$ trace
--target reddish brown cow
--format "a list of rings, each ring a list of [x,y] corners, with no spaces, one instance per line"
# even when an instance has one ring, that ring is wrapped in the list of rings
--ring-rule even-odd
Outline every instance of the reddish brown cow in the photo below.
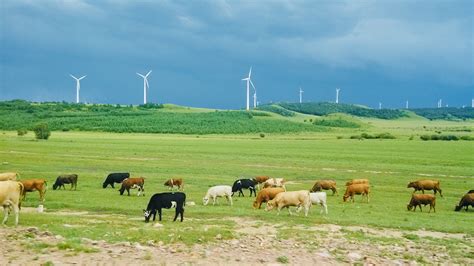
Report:
[[[363,198],[364,194],[367,198],[367,203],[369,202],[369,198],[370,188],[368,184],[353,184],[349,186],[347,186],[345,193],[343,197],[343,200],[345,203],[350,196],[352,202],[354,202],[354,195],[362,195]]]
[[[25,198],[26,200],[26,192],[32,192],[37,190],[39,192],[40,200],[40,201],[44,202],[44,196],[46,192],[47,187],[47,183],[45,179],[31,179],[29,180],[21,180],[20,182],[23,184],[24,188],[22,196],[24,200]]]
[[[266,189],[262,189],[258,194],[255,201],[253,203],[253,208],[256,209],[260,209],[263,202],[268,202],[268,201],[273,199],[277,194],[286,191],[282,188],[264,188]]]
[[[332,190],[333,194],[331,195],[338,194],[336,186],[336,182],[333,180],[318,180],[314,185],[310,191],[311,192],[318,192],[322,190]]]
[[[170,191],[171,190],[176,186],[178,187],[178,190],[184,190],[184,182],[182,178],[172,178],[168,180],[163,184],[166,186],[170,187]]]
[[[424,195],[424,193],[425,190],[433,190],[435,195],[436,195],[437,191],[439,191],[440,196],[443,197],[442,192],[442,191],[440,188],[440,182],[436,180],[417,180],[419,181],[410,182],[407,186],[407,188],[414,188],[414,193],[417,191],[421,190]]]
[[[123,194],[126,189],[129,197],[130,195],[130,189],[138,188],[138,192],[137,196],[140,196],[140,193],[143,192],[143,196],[145,196],[144,189],[144,178],[142,177],[137,177],[135,178],[129,178],[125,179],[122,181],[122,185],[119,191],[120,191],[120,195],[124,195]]]
[[[351,180],[347,182],[346,181],[346,186],[349,186],[355,184],[369,184],[369,180],[367,179],[353,179]]]
[[[419,206],[420,210],[421,212],[422,210],[421,205],[430,205],[430,209],[429,211],[430,213],[432,208],[435,212],[436,197],[434,195],[426,194],[412,194],[412,197],[409,204],[408,203],[407,208],[410,212],[410,210],[416,211],[416,207]]]
[[[256,185],[258,190],[260,190],[260,184],[263,183],[264,183],[269,179],[271,178],[268,176],[257,176],[253,178],[254,181]]]

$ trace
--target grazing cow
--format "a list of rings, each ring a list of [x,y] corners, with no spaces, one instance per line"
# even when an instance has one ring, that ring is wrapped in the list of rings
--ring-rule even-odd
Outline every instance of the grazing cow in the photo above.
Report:
[[[346,181],[346,186],[349,186],[355,184],[369,184],[369,180],[367,179],[353,179],[351,180],[347,182]]]
[[[125,179],[130,177],[130,173],[110,173],[106,178],[103,184],[103,186],[104,190],[108,185],[111,185],[112,188],[114,188],[114,183],[120,183]]]
[[[474,190],[471,190],[467,192],[467,194],[474,193]]]
[[[439,191],[440,196],[443,197],[442,195],[442,191],[440,187],[440,182],[436,180],[417,180],[419,181],[410,182],[407,186],[407,188],[414,188],[414,193],[417,191],[421,190],[424,195],[424,193],[425,190],[433,190],[435,195],[436,195],[437,191]]]
[[[298,212],[302,206],[305,211],[305,216],[307,216],[311,205],[310,192],[306,190],[302,190],[300,191],[282,192],[277,194],[273,200],[268,201],[266,207],[266,211],[272,210],[273,208],[277,208],[279,215],[282,208],[288,208],[289,214],[292,215],[292,213],[289,207],[292,206],[296,206]]]
[[[0,183],[0,206],[3,206],[4,212],[4,218],[1,224],[5,224],[8,218],[9,213],[12,208],[15,215],[15,226],[18,225],[19,216],[19,212],[21,208],[21,196],[24,192],[24,187],[22,183],[14,181],[4,181]]]
[[[323,190],[332,190],[333,194],[332,195],[338,194],[336,186],[336,182],[333,180],[318,180],[314,185],[310,191],[311,192],[319,192]]]
[[[232,205],[232,189],[230,186],[226,185],[217,185],[219,186],[214,186],[209,188],[204,198],[203,199],[203,205],[207,205],[208,203],[210,198],[212,198],[214,206],[217,201],[217,197],[226,197],[231,207]]]
[[[263,202],[267,202],[270,200],[274,199],[275,196],[279,193],[284,192],[284,189],[282,188],[264,188],[266,189],[262,189],[258,194],[255,201],[253,203],[253,208],[256,209],[260,209]]]
[[[328,212],[327,207],[327,197],[326,192],[311,192],[310,195],[311,202],[314,206],[316,204],[321,206],[321,209],[320,214],[322,214],[324,210],[325,214],[329,213]]]
[[[186,197],[185,193],[181,192],[165,192],[163,193],[159,193],[155,194],[151,197],[146,210],[142,210],[144,211],[145,222],[149,222],[150,217],[153,215],[153,220],[154,222],[156,217],[156,213],[158,210],[159,217],[159,221],[163,220],[162,219],[162,209],[164,208],[168,209],[175,208],[175,216],[173,221],[176,221],[179,213],[181,221],[183,221],[185,201],[186,201]]]
[[[253,180],[249,179],[239,179],[234,182],[232,188],[232,197],[235,192],[239,191],[238,197],[239,196],[240,198],[240,195],[244,196],[242,189],[249,189],[250,191],[250,196],[252,196],[252,191],[255,196],[256,196],[256,192],[255,183]]]
[[[264,182],[263,188],[272,187],[281,187],[286,191],[285,181],[284,178],[270,178]]]
[[[53,185],[53,190],[56,190],[57,188],[61,189],[62,186],[65,190],[65,184],[71,184],[71,186],[70,190],[72,190],[73,186],[76,191],[77,187],[77,183],[78,175],[76,174],[71,174],[67,175],[62,175],[58,176],[54,184]]]
[[[455,208],[455,211],[459,211],[464,207],[465,207],[465,211],[468,211],[468,207],[470,206],[474,208],[474,190],[470,190],[466,195],[464,195],[459,203]]]
[[[345,193],[343,197],[343,200],[345,203],[350,196],[352,202],[354,202],[354,195],[362,195],[362,197],[366,196],[367,200],[367,204],[369,201],[370,186],[367,184],[354,184],[347,186]]]
[[[8,172],[4,173],[0,173],[0,181],[5,181],[12,180],[12,181],[16,180],[19,176],[19,174],[14,172]]]
[[[130,189],[133,189],[138,188],[138,191],[137,196],[141,196],[140,195],[142,192],[144,197],[145,196],[144,189],[144,178],[142,177],[138,177],[134,178],[127,178],[122,181],[121,187],[119,191],[120,191],[120,195],[123,195],[124,191],[126,190],[128,194],[129,197],[130,195]]]
[[[416,207],[419,206],[421,212],[422,210],[422,209],[421,205],[425,205],[430,204],[430,209],[429,211],[430,213],[432,208],[435,212],[436,197],[434,195],[426,194],[412,194],[412,198],[407,206],[408,211],[409,211],[413,209],[413,211],[416,211]]]
[[[168,180],[164,183],[164,185],[169,187],[171,191],[176,185],[179,188],[177,189],[183,191],[184,189],[184,182],[182,178],[176,178],[174,179],[172,178]]]
[[[268,176],[257,176],[253,178],[253,182],[254,181],[256,185],[258,190],[260,190],[260,184],[265,182],[266,181],[271,177]]]
[[[47,187],[47,183],[45,179],[31,179],[29,180],[21,180],[20,182],[23,184],[24,188],[22,196],[24,200],[25,198],[26,200],[26,192],[32,192],[37,190],[39,192],[40,200],[40,201],[44,202],[44,196],[46,192]]]

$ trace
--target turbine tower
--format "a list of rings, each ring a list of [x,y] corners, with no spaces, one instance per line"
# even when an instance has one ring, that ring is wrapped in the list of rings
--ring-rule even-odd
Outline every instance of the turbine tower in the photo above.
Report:
[[[340,103],[339,102],[339,93],[340,89],[338,88],[336,88],[336,104]]]
[[[149,84],[147,78],[150,74],[153,71],[151,70],[145,75],[143,75],[137,72],[136,74],[140,76],[144,79],[144,104],[148,103],[147,102],[147,87],[149,90]]]
[[[299,103],[302,103],[302,95],[304,91],[303,91],[301,87],[300,86],[299,95]]]
[[[382,104],[383,103],[379,102],[379,110],[383,109],[382,108]]]
[[[254,88],[254,92],[253,96],[254,104],[254,108],[258,107],[257,106],[257,102],[258,104],[257,99],[257,93],[255,87]]]
[[[409,109],[409,103],[407,99],[406,104],[406,109]]]
[[[256,93],[256,89],[252,81],[251,82],[251,77],[252,67],[250,67],[249,73],[247,78],[241,79],[245,81],[246,81],[247,85],[246,96],[246,110],[248,111],[250,108],[250,85],[254,88],[255,92],[254,93],[254,107],[256,107],[256,100],[257,98]]]
[[[439,99],[438,104],[438,108],[441,108],[442,106],[442,99]]]
[[[87,76],[85,75],[79,78],[77,78],[71,74],[69,75],[76,80],[76,103],[79,103],[79,99],[80,87],[80,80],[81,80]]]
[[[471,106],[473,109],[474,107],[474,99],[472,99]]]

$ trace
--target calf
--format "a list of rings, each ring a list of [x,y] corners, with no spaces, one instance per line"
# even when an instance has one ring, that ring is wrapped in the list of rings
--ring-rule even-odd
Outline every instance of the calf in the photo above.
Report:
[[[103,186],[104,190],[109,184],[113,189],[114,187],[114,183],[120,183],[125,179],[130,177],[130,173],[110,173],[106,178],[104,182],[103,181]]]
[[[318,192],[322,190],[332,190],[332,195],[338,194],[336,186],[336,182],[333,180],[318,180],[320,181],[316,181],[316,182],[310,191],[311,192]]]
[[[367,204],[369,202],[369,198],[370,188],[368,184],[354,184],[347,186],[345,193],[343,197],[343,200],[345,203],[350,196],[352,202],[354,202],[354,195],[362,195],[362,197],[366,196],[367,200]]]
[[[284,192],[284,189],[282,188],[265,188],[260,191],[256,197],[256,199],[253,203],[253,208],[256,209],[260,209],[263,202],[268,202],[268,201],[273,199],[278,193]]]
[[[11,180],[13,181],[17,179],[17,177],[19,177],[18,173],[12,172],[7,172],[5,173],[0,173],[0,181],[6,181]]]
[[[263,188],[272,187],[282,187],[286,192],[285,182],[284,178],[270,178],[264,182]]]
[[[276,207],[278,211],[278,216],[282,208],[287,208],[290,215],[293,215],[289,207],[292,206],[296,206],[298,211],[303,207],[305,211],[305,216],[307,216],[311,205],[310,192],[306,190],[302,190],[300,191],[282,192],[277,194],[274,199],[267,202],[266,211],[271,210]]]
[[[14,181],[6,181],[0,182],[0,206],[3,206],[4,212],[4,218],[1,224],[5,224],[8,219],[10,209],[13,209],[15,216],[15,226],[18,225],[19,216],[19,212],[21,208],[21,196],[24,192],[24,187],[22,183]]]
[[[355,184],[369,184],[369,180],[367,179],[353,179],[351,180],[347,182],[346,181],[346,186],[349,186]]]
[[[224,185],[220,185],[218,186],[214,186],[208,189],[207,193],[203,199],[203,205],[207,205],[211,197],[213,201],[214,206],[217,201],[217,197],[226,197],[229,202],[230,206],[232,206],[232,189],[230,186]]]
[[[407,208],[409,211],[413,209],[413,211],[416,211],[416,207],[419,206],[421,212],[422,210],[422,209],[421,205],[425,205],[430,204],[430,209],[429,211],[430,213],[432,208],[435,212],[436,197],[434,195],[426,194],[412,194],[412,198],[407,206]]]
[[[455,208],[455,211],[459,211],[464,207],[465,207],[465,211],[468,211],[468,208],[469,206],[474,207],[474,190],[471,190],[471,191],[462,197],[461,201],[459,203]]]
[[[159,217],[159,221],[163,220],[162,219],[162,209],[164,208],[168,209],[175,208],[175,216],[173,220],[175,222],[179,214],[181,222],[183,221],[185,201],[186,201],[186,195],[182,192],[165,192],[163,193],[159,193],[155,194],[151,197],[146,210],[144,210],[145,222],[149,222],[150,217],[153,215],[153,220],[154,222],[156,217],[156,213],[158,210]]]
[[[326,192],[311,192],[310,195],[311,202],[313,205],[316,204],[321,206],[321,209],[320,214],[322,214],[324,210],[325,214],[329,213],[328,212],[327,207],[327,197]]]
[[[53,185],[53,190],[55,190],[58,188],[60,189],[62,186],[65,190],[65,184],[71,184],[71,186],[70,190],[72,190],[73,186],[76,191],[77,187],[77,183],[78,175],[76,174],[71,174],[67,175],[62,175],[58,176],[54,184]]]
[[[168,180],[164,183],[164,185],[169,187],[171,191],[176,185],[178,188],[178,190],[184,190],[184,183],[182,178],[176,178],[174,179],[172,178]]]
[[[46,192],[47,187],[47,183],[45,179],[31,179],[29,180],[25,180],[19,181],[23,184],[24,188],[22,196],[24,200],[25,198],[26,200],[26,192],[32,192],[37,190],[39,192],[40,200],[40,201],[44,202],[44,196]]]
[[[138,188],[138,191],[137,196],[141,196],[140,195],[142,192],[144,197],[145,196],[144,189],[144,178],[142,177],[137,177],[135,178],[128,178],[123,180],[121,186],[120,190],[120,195],[123,195],[124,191],[126,190],[128,194],[129,197],[130,195],[130,189],[133,189]]]
[[[232,187],[232,197],[235,192],[239,191],[238,197],[239,196],[240,198],[240,195],[244,196],[242,189],[249,189],[250,191],[250,196],[252,196],[252,191],[255,196],[256,196],[255,182],[253,180],[249,179],[240,179],[235,181]]]
[[[436,195],[437,191],[439,191],[440,196],[443,197],[442,195],[442,191],[440,188],[440,182],[436,180],[417,180],[419,181],[410,182],[407,186],[407,188],[414,188],[414,193],[417,191],[421,190],[424,195],[424,193],[425,190],[433,190],[435,195]]]

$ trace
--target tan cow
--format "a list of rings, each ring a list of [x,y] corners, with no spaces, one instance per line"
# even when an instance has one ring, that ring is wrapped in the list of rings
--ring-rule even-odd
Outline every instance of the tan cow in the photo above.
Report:
[[[353,179],[351,180],[347,182],[346,181],[346,186],[349,186],[355,184],[369,184],[369,180],[367,179]]]
[[[307,216],[310,208],[312,204],[310,197],[310,192],[306,190],[297,191],[283,192],[277,194],[273,200],[268,201],[265,210],[268,211],[277,208],[279,215],[282,208],[287,208],[291,216],[292,213],[289,207],[292,206],[296,206],[298,211],[303,207],[305,212],[305,216]]]
[[[4,173],[0,173],[0,181],[5,181],[10,180],[14,181],[15,180],[19,177],[19,174],[14,172],[8,172]]]
[[[23,195],[22,193],[23,200],[26,199],[26,192],[29,192],[38,191],[40,196],[40,201],[44,202],[44,196],[46,192],[47,187],[47,183],[45,179],[32,179],[28,180],[21,180],[20,182],[23,184],[24,188]]]
[[[15,226],[18,225],[19,216],[19,212],[21,208],[21,196],[23,193],[24,187],[22,183],[15,181],[4,181],[0,183],[0,206],[3,206],[4,212],[4,218],[1,224],[5,224],[8,219],[10,209],[13,209],[15,216]]]
[[[281,187],[286,191],[285,181],[284,178],[270,178],[264,182],[263,188],[272,187]]]

